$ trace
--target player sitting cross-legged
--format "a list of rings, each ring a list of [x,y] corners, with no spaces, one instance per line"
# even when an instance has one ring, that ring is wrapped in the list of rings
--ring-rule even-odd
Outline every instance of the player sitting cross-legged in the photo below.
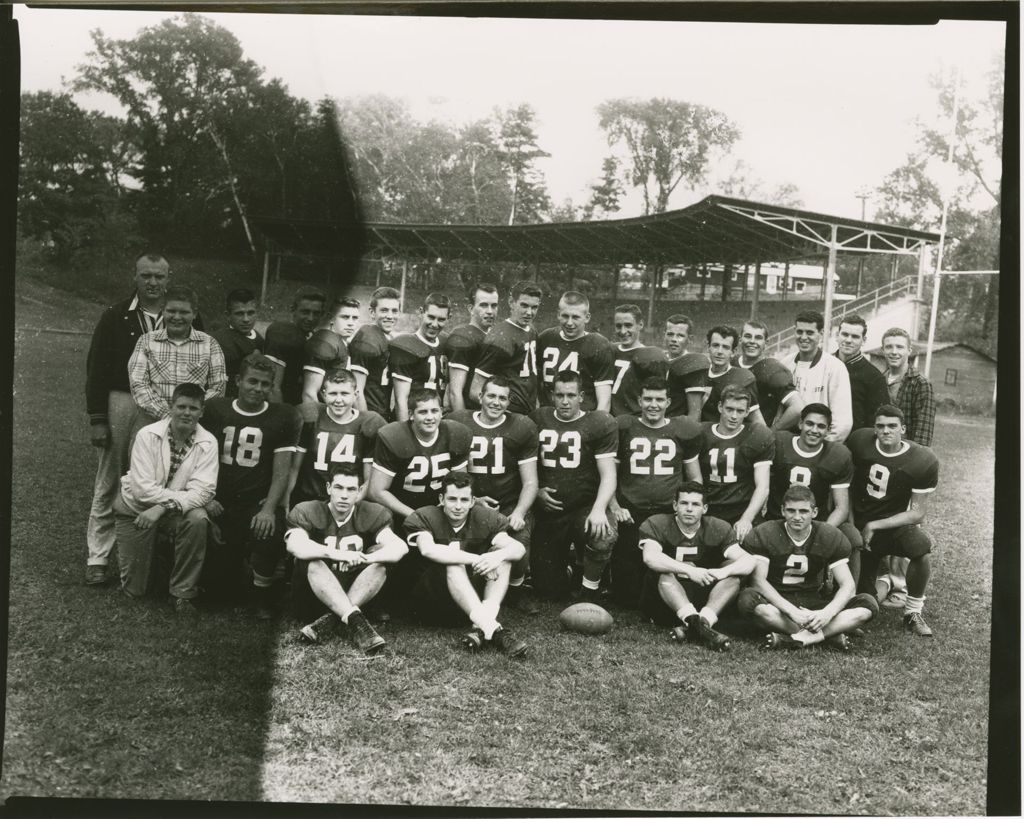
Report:
[[[817,510],[813,493],[807,486],[793,485],[785,493],[782,500],[783,520],[769,521],[755,528],[743,543],[754,557],[755,565],[750,587],[741,592],[738,604],[739,611],[767,631],[762,646],[766,648],[788,647],[799,648],[826,641],[840,650],[848,650],[849,645],[846,633],[865,624],[878,612],[877,602],[871,594],[855,594],[855,584],[848,565],[851,545],[834,526],[814,520]],[[837,585],[831,600],[824,605],[819,591],[830,569]]]
[[[333,466],[329,474],[327,501],[309,501],[296,505],[288,515],[289,528],[285,536],[288,551],[296,558],[297,564],[293,579],[293,595],[299,616],[306,624],[299,633],[307,642],[318,643],[333,629],[338,619],[346,623],[357,646],[367,654],[378,653],[385,645],[385,640],[374,630],[360,609],[377,595],[387,579],[388,567],[398,562],[407,552],[407,547],[393,531],[391,514],[379,504],[360,500],[361,464],[344,463]]]
[[[733,527],[722,520],[704,515],[707,510],[702,483],[687,481],[677,486],[673,504],[674,514],[660,514],[647,518],[641,525],[639,542],[647,569],[641,599],[641,608],[657,625],[674,625],[674,638],[702,643],[711,649],[722,650],[729,648],[729,637],[713,629],[723,609],[739,594],[741,578],[750,574],[754,567],[753,558],[740,547]]]
[[[419,509],[405,521],[409,542],[429,562],[413,589],[414,608],[422,618],[440,622],[468,617],[474,628],[462,639],[468,649],[475,651],[489,644],[510,656],[521,656],[528,650],[526,645],[496,620],[506,593],[513,564],[525,555],[525,547],[508,533],[508,519],[496,511],[475,502],[471,477],[466,472],[452,472],[441,478],[440,506],[426,506]]]

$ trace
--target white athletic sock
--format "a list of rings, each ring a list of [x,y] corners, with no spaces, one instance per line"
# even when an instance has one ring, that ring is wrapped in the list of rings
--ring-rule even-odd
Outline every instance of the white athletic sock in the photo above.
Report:
[[[472,623],[482,631],[485,639],[490,641],[494,632],[499,626],[496,620],[489,612],[484,604],[480,604],[472,609],[469,613],[469,617]]]
[[[688,617],[698,613],[696,609],[692,604],[688,603],[680,608],[675,612],[680,622],[685,622],[687,617]]]
[[[600,584],[600,580],[596,580],[592,581],[584,577],[582,580],[582,587],[591,590],[595,590],[599,589]]]
[[[511,578],[509,582],[509,587],[519,587],[523,585],[525,577],[520,577],[518,578]]]
[[[923,605],[926,598],[924,596],[920,597],[913,597],[908,594],[904,606],[904,614],[905,616],[910,614],[917,613],[919,614],[923,612]]]
[[[812,632],[802,628],[801,630],[791,635],[793,639],[806,645],[809,645],[824,641],[824,635],[822,631]]]
[[[709,626],[713,627],[716,623],[718,619],[718,614],[708,607],[704,606],[699,613],[701,618],[705,620]]]
[[[254,572],[253,577],[253,585],[257,588],[269,588],[273,586],[274,577],[267,577]]]

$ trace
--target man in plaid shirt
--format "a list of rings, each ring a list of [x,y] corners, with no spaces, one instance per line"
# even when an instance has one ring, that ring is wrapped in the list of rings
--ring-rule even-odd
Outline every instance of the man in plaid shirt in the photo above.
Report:
[[[163,311],[164,327],[140,336],[129,362],[128,370],[132,396],[140,411],[134,426],[135,431],[146,425],[169,416],[171,396],[179,384],[188,383],[199,384],[204,390],[206,399],[224,395],[227,382],[226,367],[222,349],[213,337],[192,327],[197,305],[196,295],[188,287],[172,286],[167,289]]]

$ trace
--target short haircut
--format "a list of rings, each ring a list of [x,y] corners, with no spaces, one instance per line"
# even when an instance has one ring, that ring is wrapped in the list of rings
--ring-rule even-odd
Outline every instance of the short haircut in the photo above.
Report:
[[[205,391],[203,387],[198,384],[189,382],[178,384],[173,390],[170,403],[173,406],[180,396],[198,401],[199,405],[205,405]]]
[[[440,494],[444,495],[449,486],[453,486],[459,489],[468,487],[473,491],[473,482],[471,477],[466,471],[451,471],[442,477],[441,481]]]
[[[436,401],[440,407],[441,403],[440,396],[436,390],[425,388],[411,390],[407,400],[407,409],[411,415],[420,403],[425,403],[429,401]]]
[[[488,386],[493,385],[501,388],[505,388],[509,390],[511,395],[512,382],[507,377],[497,374],[488,377],[484,380],[481,391],[481,397],[488,387]]]
[[[166,258],[160,254],[148,251],[139,254],[133,261],[133,267],[137,267],[138,263],[143,260],[155,263],[163,262],[165,264],[169,264]]]
[[[514,284],[510,293],[510,298],[515,301],[522,295],[543,299],[543,291],[535,282],[524,280]]]
[[[369,304],[371,309],[376,309],[378,302],[383,299],[392,299],[400,302],[401,299],[399,291],[394,288],[386,286],[376,288],[372,293]]]
[[[342,308],[349,308],[360,309],[361,307],[359,300],[351,297],[337,297],[332,300],[328,313],[329,312],[332,316],[337,314]]]
[[[228,292],[225,301],[225,311],[230,313],[233,305],[241,304],[245,304],[256,301],[256,296],[250,289],[244,288],[237,288]]]
[[[676,487],[675,498],[677,501],[680,495],[686,493],[699,494],[702,498],[706,498],[706,491],[704,485],[700,482],[691,480],[682,482]]]
[[[683,324],[687,326],[687,331],[689,334],[692,330],[694,325],[693,321],[689,316],[682,314],[674,314],[665,319],[666,325],[671,324]]]
[[[719,399],[719,404],[724,405],[727,400],[742,400],[746,402],[749,408],[752,400],[751,393],[744,387],[732,384],[727,386],[723,389]]]
[[[345,383],[353,385],[353,389],[357,387],[357,381],[352,371],[344,368],[334,368],[326,373],[323,380],[323,387],[326,387],[328,383]]]
[[[451,304],[449,297],[443,293],[437,292],[431,292],[426,295],[423,302],[422,308],[425,312],[430,305],[443,309],[450,310]]]
[[[897,406],[890,404],[882,404],[873,412],[873,421],[877,421],[878,417],[895,417],[899,419],[901,424],[905,424],[905,416],[902,410]]]
[[[820,402],[816,402],[805,405],[800,414],[800,418],[802,422],[809,414],[819,414],[824,416],[830,425],[832,422],[832,410],[826,405]]]
[[[165,304],[172,301],[185,302],[189,303],[193,312],[198,312],[198,298],[194,290],[189,287],[182,285],[171,285],[166,289],[165,296]]]
[[[791,484],[782,497],[782,504],[783,508],[788,502],[809,502],[812,508],[817,506],[816,500],[813,491],[807,486],[800,484]]]
[[[242,359],[239,366],[238,377],[243,378],[249,370],[257,370],[269,374],[272,380],[275,374],[276,368],[275,364],[268,358],[258,351],[254,351]]]
[[[866,337],[867,333],[867,324],[864,318],[858,314],[852,314],[844,317],[840,321],[840,326],[843,324],[849,324],[859,326],[863,329],[864,336]]]
[[[477,293],[482,292],[497,296],[498,292],[497,286],[489,282],[476,282],[469,292],[469,298],[472,305],[476,305]]]
[[[583,386],[581,377],[579,373],[570,369],[557,371],[554,376],[553,384],[564,384],[575,383],[582,394]]]
[[[358,484],[363,484],[363,472],[362,465],[356,462],[342,462],[331,464],[328,470],[326,482],[328,486],[332,484],[335,476],[339,475],[356,478]]]
[[[753,319],[743,321],[743,326],[749,326],[755,329],[760,330],[764,333],[766,338],[771,334],[767,325],[759,320]]]
[[[615,307],[613,313],[616,314],[631,314],[638,323],[642,323],[642,312],[639,306],[635,304],[623,304]]]
[[[814,324],[819,332],[823,330],[824,324],[824,317],[822,313],[814,311],[802,311],[795,316],[794,325],[797,323],[810,323]]]
[[[646,390],[670,392],[669,384],[666,379],[658,376],[650,376],[642,381],[640,385],[640,393]]]
[[[308,286],[300,288],[296,293],[291,305],[292,310],[296,309],[299,303],[303,301],[313,301],[320,302],[322,305],[326,303],[327,297],[323,291],[317,288]]]
[[[713,333],[717,334],[724,338],[730,337],[732,340],[732,347],[735,349],[740,337],[739,331],[733,327],[726,325],[716,325],[707,331],[706,336],[707,343],[711,343]]]
[[[564,302],[569,305],[573,305],[582,306],[589,311],[589,298],[584,294],[578,291],[568,290],[562,294],[559,301]]]
[[[913,341],[908,331],[899,327],[892,327],[885,331],[882,337],[882,344],[884,345],[885,340],[890,337],[901,337],[906,339],[908,344],[908,348],[912,350],[913,348]]]

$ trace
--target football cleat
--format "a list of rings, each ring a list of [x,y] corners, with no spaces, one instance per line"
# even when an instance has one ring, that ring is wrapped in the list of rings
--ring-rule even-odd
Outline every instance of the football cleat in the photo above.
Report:
[[[468,652],[477,652],[482,649],[484,642],[484,636],[482,630],[478,628],[474,628],[460,638],[460,643]]]
[[[505,600],[510,606],[518,611],[528,615],[533,616],[539,613],[541,609],[537,602],[529,590],[523,585],[517,586],[509,586],[506,595]]]
[[[595,604],[604,607],[607,603],[610,595],[607,589],[600,587],[597,589],[591,589],[581,586],[572,592],[571,598],[574,603],[582,602]]]
[[[374,629],[360,611],[356,611],[349,615],[348,626],[356,646],[366,654],[371,655],[379,652],[385,647],[386,642]]]
[[[300,639],[311,644],[318,644],[331,634],[337,626],[339,619],[333,612],[327,612],[312,622],[301,627],[299,631]]]
[[[849,652],[851,649],[850,641],[846,633],[834,635],[826,639],[825,642],[831,649],[841,652]]]
[[[528,648],[527,644],[512,633],[500,626],[494,633],[492,637],[493,644],[503,653],[513,658],[522,656],[527,652]]]
[[[803,643],[793,639],[789,635],[775,632],[769,632],[765,634],[760,646],[763,649],[776,649],[780,648],[795,649],[800,649],[804,647]]]
[[[915,612],[916,613],[906,614],[903,618],[903,624],[904,630],[921,637],[930,637],[934,635],[931,629],[924,620],[921,613]]]
[[[697,637],[705,646],[713,650],[720,651],[724,651],[729,650],[731,643],[730,638],[710,626],[704,618],[698,618],[697,629]]]
[[[880,601],[880,605],[885,608],[892,609],[900,609],[904,607],[906,602],[907,592],[901,589],[892,589],[884,599]]]

